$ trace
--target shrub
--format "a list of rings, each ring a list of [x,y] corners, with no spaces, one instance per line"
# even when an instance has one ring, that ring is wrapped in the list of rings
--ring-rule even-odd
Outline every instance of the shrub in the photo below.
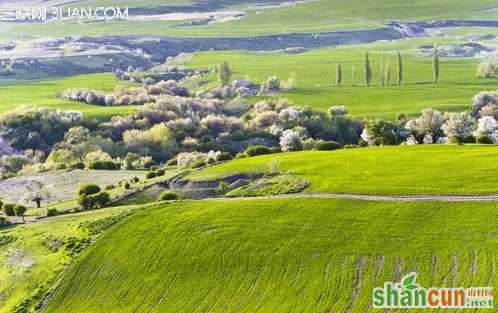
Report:
[[[177,166],[178,163],[177,159],[173,159],[169,160],[166,164],[166,166]]]
[[[58,210],[54,208],[50,208],[52,209],[48,209],[46,215],[47,217],[51,217],[56,216],[59,214]]]
[[[85,164],[82,162],[73,162],[75,163],[71,163],[70,166],[71,169],[79,169],[83,170],[85,168]]]
[[[101,188],[95,184],[85,184],[81,186],[78,192],[79,197],[80,196],[85,195],[91,195],[99,193],[101,190]]]
[[[248,154],[242,153],[244,152],[240,152],[236,154],[235,159],[241,159],[249,157],[246,155]]]
[[[157,177],[160,177],[165,175],[165,170],[163,169],[161,169],[157,171],[156,174]]]
[[[133,183],[137,183],[141,180],[137,177],[134,177],[131,181]]]
[[[88,210],[99,209],[105,207],[110,201],[110,195],[106,192],[100,192],[100,193],[93,195],[83,195],[78,199],[78,203],[84,210]]]
[[[24,215],[27,210],[27,208],[25,206],[21,205],[15,205],[14,207],[14,211],[16,216],[24,216]]]
[[[246,149],[244,153],[247,156],[251,157],[260,155],[271,154],[272,152],[271,148],[270,148],[266,146],[256,145],[258,146],[251,146]]]
[[[8,219],[5,215],[1,215],[0,218],[0,226],[4,226],[8,224]]]
[[[215,164],[216,163],[216,159],[214,158],[211,158],[207,159],[206,163],[209,164]]]
[[[4,204],[2,207],[2,211],[3,211],[5,215],[10,216],[15,216],[15,211],[14,207],[16,207],[12,204]]]
[[[125,182],[123,185],[124,189],[128,190],[129,188],[130,190],[131,186],[129,182]]]
[[[146,175],[146,179],[152,179],[156,177],[157,176],[156,172],[148,172]]]
[[[108,185],[108,187],[107,185],[105,189],[107,190],[111,190],[115,189],[115,186],[113,185]]]
[[[192,170],[193,169],[195,169],[203,167],[207,165],[205,160],[200,160],[195,162],[191,165]]]
[[[292,130],[285,130],[282,134],[281,138],[280,139],[280,145],[283,151],[298,151],[303,149],[303,143],[302,138],[296,131]]]
[[[166,192],[161,193],[160,198],[161,201],[165,201],[178,200],[179,198],[179,196],[175,193],[168,191],[164,191]]]
[[[341,145],[338,143],[334,141],[325,141],[323,142],[319,142],[315,145],[315,149],[319,151],[331,151],[336,150],[341,148]]]
[[[233,159],[233,157],[230,153],[226,152],[224,152],[220,154],[217,157],[217,161],[219,162],[224,161],[228,161]]]
[[[492,144],[494,143],[494,139],[492,137],[487,134],[482,134],[476,137],[476,143],[481,144]]]
[[[121,169],[121,165],[119,162],[109,161],[94,161],[92,162],[87,165],[88,169],[97,170],[117,170]]]

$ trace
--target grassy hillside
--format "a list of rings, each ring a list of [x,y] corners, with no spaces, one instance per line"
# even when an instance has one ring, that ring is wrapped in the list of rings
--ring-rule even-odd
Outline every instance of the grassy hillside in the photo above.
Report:
[[[267,172],[275,161],[282,171],[287,171],[303,177],[312,184],[306,191],[310,193],[349,193],[399,195],[436,194],[498,194],[498,179],[493,173],[498,170],[498,146],[459,146],[445,145],[425,146],[406,146],[348,149],[329,152],[312,151],[277,154],[236,160],[191,174],[187,178],[198,180],[207,180],[221,177],[236,173]]]
[[[139,35],[162,35],[186,37],[223,37],[244,36],[298,32],[319,32],[352,30],[383,27],[384,22],[390,20],[427,20],[450,19],[496,19],[496,13],[492,7],[497,3],[492,0],[463,0],[456,3],[450,0],[436,2],[427,0],[410,1],[403,4],[395,0],[378,0],[374,1],[354,0],[346,2],[338,0],[317,0],[293,6],[285,6],[277,8],[259,8],[245,4],[241,6],[242,1],[231,1],[224,10],[233,9],[229,4],[237,4],[235,8],[246,12],[247,16],[241,19],[220,23],[197,26],[182,26],[186,21],[163,21],[153,20],[145,22],[125,21],[105,23],[83,23],[75,22],[71,23],[63,22],[38,24],[0,23],[0,28],[6,30],[0,34],[0,39],[7,39],[26,36],[32,37],[63,36],[75,34],[84,35],[134,34]],[[118,1],[78,1],[77,6],[95,4],[115,5]],[[129,4],[133,7],[145,7],[153,5],[160,1],[144,1],[140,6],[128,0],[119,6]],[[180,1],[160,2],[164,5],[170,5]]]
[[[489,203],[390,203],[341,200],[293,200],[257,200],[221,202],[185,202],[149,208],[108,232],[74,264],[48,304],[46,312],[276,312],[363,312],[369,309],[372,288],[394,279],[411,270],[416,270],[423,286],[497,286],[495,277],[498,242],[495,233],[498,216],[497,205]]]
[[[282,79],[286,79],[294,72],[297,82],[297,89],[277,96],[290,99],[297,105],[326,109],[333,105],[346,105],[352,115],[367,117],[395,118],[398,113],[413,114],[419,113],[421,109],[431,107],[435,109],[456,111],[468,108],[474,95],[483,90],[496,89],[498,79],[476,79],[476,70],[479,59],[469,58],[441,58],[441,81],[436,84],[432,84],[432,60],[428,57],[422,57],[415,49],[422,44],[434,44],[431,40],[410,39],[392,43],[383,42],[371,45],[318,50],[296,55],[290,55],[278,53],[222,52],[197,53],[191,61],[190,65],[196,68],[212,68],[226,60],[236,73],[236,77],[248,77],[260,83],[275,74]],[[363,53],[368,50],[371,54],[371,61],[373,72],[373,85],[365,88],[363,58]],[[390,59],[393,86],[380,86],[380,59],[385,63]],[[397,86],[397,65],[394,51],[401,49],[404,60],[404,82],[402,86]],[[336,84],[336,67],[339,62],[343,67],[343,83],[339,88]],[[354,86],[352,86],[352,68],[355,64],[356,77]]]
[[[21,84],[11,85],[0,85],[0,114],[13,109],[22,105],[28,105],[58,108],[68,110],[75,110],[83,112],[87,117],[108,118],[115,115],[127,114],[133,111],[134,107],[128,106],[104,107],[72,102],[61,100],[57,98],[57,94],[61,93],[68,88],[83,88],[96,89],[104,91],[111,91],[116,87],[120,85],[128,85],[126,83],[119,81],[109,72],[104,74],[99,74],[83,75],[60,79],[46,80],[34,82],[26,82]]]
[[[113,216],[132,209],[132,207],[109,209],[55,217],[43,220],[36,223],[0,229],[0,313],[13,312],[15,307],[27,299],[36,299],[44,294],[52,285],[59,274],[72,259],[66,244],[72,237],[73,243],[85,238],[94,238],[78,226],[82,223],[94,221]]]

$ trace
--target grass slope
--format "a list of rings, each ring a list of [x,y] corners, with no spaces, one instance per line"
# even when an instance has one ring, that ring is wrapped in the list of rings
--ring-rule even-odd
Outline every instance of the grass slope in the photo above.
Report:
[[[406,146],[348,149],[329,152],[312,151],[277,154],[237,160],[216,166],[191,174],[186,178],[196,180],[208,180],[238,173],[267,172],[275,161],[282,171],[288,171],[309,181],[312,185],[305,191],[311,193],[348,193],[398,195],[465,194],[498,194],[498,179],[493,173],[498,170],[498,146],[456,146],[448,145],[426,146]]]
[[[117,86],[130,84],[119,81],[109,72],[104,74],[97,74],[83,75],[60,79],[46,80],[34,82],[25,82],[21,84],[0,86],[0,113],[11,110],[23,105],[28,105],[49,107],[67,110],[74,110],[83,112],[86,116],[91,118],[108,119],[115,115],[122,115],[130,113],[134,110],[135,106],[125,106],[105,107],[66,101],[58,99],[57,95],[69,88],[83,88],[96,89],[104,91],[111,91]]]
[[[50,250],[48,243],[56,240],[64,241],[71,237],[81,239],[89,236],[77,226],[83,223],[109,217],[131,209],[132,207],[122,208],[108,209],[61,216],[43,220],[36,223],[0,229],[0,313],[13,312],[15,307],[26,299],[30,298],[39,291],[43,293],[49,289],[59,274],[72,259],[62,246],[59,250]],[[5,245],[4,238],[16,238]],[[16,254],[23,257],[15,257]]]
[[[496,262],[498,243],[495,226],[498,221],[497,205],[493,203],[391,203],[342,200],[294,200],[261,200],[197,202],[184,202],[149,208],[108,232],[75,263],[49,302],[45,312],[346,312],[364,312],[370,308],[372,289],[415,269],[423,286],[496,286]]]
[[[274,75],[286,80],[293,72],[297,80],[296,89],[291,92],[277,95],[281,98],[288,98],[296,105],[327,109],[333,105],[346,105],[351,115],[373,118],[395,118],[399,112],[411,115],[419,113],[421,109],[430,107],[441,110],[458,111],[468,108],[474,95],[483,90],[496,90],[497,79],[478,79],[475,74],[478,60],[473,58],[441,58],[441,76],[439,84],[432,84],[432,58],[420,56],[417,51],[418,46],[424,44],[433,44],[432,39],[410,39],[391,43],[381,42],[376,44],[318,50],[296,55],[276,53],[226,52],[212,52],[198,53],[190,62],[191,66],[197,68],[214,68],[225,60],[229,63],[238,78],[247,77],[257,82],[261,82]],[[365,88],[363,58],[363,53],[368,50],[371,52],[371,61],[373,73],[373,85]],[[390,60],[393,84],[389,86],[380,86],[380,59],[385,63]],[[397,86],[397,65],[394,51],[401,49],[404,60],[404,81],[402,86]],[[343,83],[340,87],[336,85],[336,66],[339,62],[343,67]],[[355,64],[356,77],[354,86],[352,86],[352,68]]]

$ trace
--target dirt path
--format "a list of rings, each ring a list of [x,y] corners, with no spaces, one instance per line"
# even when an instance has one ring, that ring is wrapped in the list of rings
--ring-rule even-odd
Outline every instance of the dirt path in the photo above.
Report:
[[[351,199],[373,201],[384,201],[407,202],[422,202],[426,201],[443,202],[498,202],[498,195],[467,196],[461,195],[418,195],[402,196],[380,195],[343,194],[328,193],[312,194],[298,193],[300,194],[295,194],[279,195],[263,197],[237,198],[226,198],[204,199],[202,200],[220,200],[224,201],[229,200],[254,199],[294,199],[292,198],[301,199]]]

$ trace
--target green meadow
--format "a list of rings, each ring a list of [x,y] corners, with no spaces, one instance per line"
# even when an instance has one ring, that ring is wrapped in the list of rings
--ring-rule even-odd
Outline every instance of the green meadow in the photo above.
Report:
[[[385,281],[397,281],[407,272],[418,271],[418,282],[425,286],[496,286],[496,261],[498,244],[495,225],[498,221],[497,205],[493,203],[423,203],[369,202],[346,200],[293,200],[256,200],[183,202],[149,207],[107,232],[72,265],[51,298],[44,312],[322,312],[361,312],[370,311],[372,289],[383,285]]]
[[[276,166],[283,172],[289,172],[308,180],[312,185],[304,192],[313,193],[343,193],[389,195],[473,195],[498,193],[498,178],[492,174],[498,170],[498,146],[488,146],[470,145],[464,146],[442,145],[423,145],[419,146],[393,146],[336,150],[329,152],[309,151],[268,155],[236,160],[190,174],[186,178],[194,180],[210,180],[240,173],[265,173]]]
[[[274,75],[285,80],[293,74],[296,78],[296,88],[290,92],[277,95],[277,97],[290,99],[295,105],[306,106],[325,110],[334,105],[346,105],[351,115],[372,118],[394,118],[400,113],[415,115],[425,108],[431,108],[443,111],[461,111],[469,108],[473,96],[483,90],[496,90],[498,79],[480,79],[476,77],[476,70],[479,58],[441,58],[440,82],[433,84],[432,59],[419,54],[415,49],[420,45],[430,43],[424,40],[413,39],[392,43],[382,42],[371,45],[316,50],[296,55],[263,52],[255,53],[238,51],[197,53],[188,65],[197,68],[215,68],[217,64],[227,60],[238,78],[249,78],[257,82],[261,82]],[[370,51],[370,58],[373,71],[373,82],[371,87],[365,87],[363,57],[364,51]],[[381,59],[384,64],[390,63],[392,75],[391,85],[380,85],[380,65]],[[397,85],[397,62],[394,52],[397,48],[401,51],[404,61],[404,77],[402,85]],[[343,68],[343,83],[338,87],[336,83],[336,67],[339,62]],[[354,83],[352,78],[353,64],[356,72]]]
[[[122,115],[130,113],[134,110],[134,106],[105,107],[73,102],[58,99],[58,95],[69,88],[83,88],[96,89],[104,91],[112,91],[115,87],[130,84],[119,81],[110,73],[95,74],[75,76],[66,78],[55,78],[51,80],[31,81],[24,81],[20,83],[0,85],[0,114],[24,105],[39,106],[69,110],[74,110],[83,112],[86,116],[91,118],[108,119],[115,115]]]

